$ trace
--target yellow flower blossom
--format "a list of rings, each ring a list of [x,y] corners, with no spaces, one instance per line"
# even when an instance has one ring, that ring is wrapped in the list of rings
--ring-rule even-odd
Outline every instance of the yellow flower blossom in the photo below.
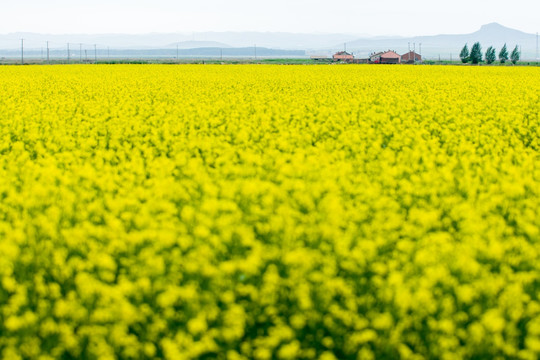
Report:
[[[73,65],[61,66],[0,66],[0,359],[48,359],[71,358],[106,359],[443,359],[506,358],[535,359],[540,358],[540,246],[540,125],[540,69],[535,67],[323,66],[268,66]]]

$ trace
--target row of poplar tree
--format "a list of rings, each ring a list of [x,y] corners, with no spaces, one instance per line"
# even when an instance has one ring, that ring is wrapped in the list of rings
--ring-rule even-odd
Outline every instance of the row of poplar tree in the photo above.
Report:
[[[483,61],[483,56],[481,46],[479,42],[476,42],[471,49],[470,52],[466,43],[460,53],[460,58],[463,63],[468,63],[469,61],[473,64],[477,64]],[[485,61],[488,65],[496,61],[496,51],[494,47],[490,46],[486,51],[485,56]],[[501,64],[502,64],[509,60],[506,44],[505,43],[498,55],[499,60]],[[519,61],[520,57],[520,53],[517,44],[510,56],[510,59],[513,64],[515,64]]]

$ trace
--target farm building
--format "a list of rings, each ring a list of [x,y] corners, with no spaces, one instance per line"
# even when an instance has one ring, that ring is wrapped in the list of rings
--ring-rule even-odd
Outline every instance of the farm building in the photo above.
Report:
[[[369,58],[354,58],[352,61],[353,64],[368,64],[369,62]]]
[[[336,53],[333,55],[333,60],[336,61],[352,62],[352,61],[354,58],[355,57],[351,54],[345,51],[341,51]]]
[[[383,52],[373,53],[370,57],[370,62],[372,63],[389,64],[397,64],[401,62],[401,56],[394,51],[390,50]]]
[[[331,60],[328,56],[324,55],[311,55],[310,58],[311,60],[316,61],[320,61],[324,62],[331,61]]]
[[[422,61],[421,55],[413,51],[409,51],[408,53],[401,55],[401,62],[411,64],[411,63],[420,62]]]

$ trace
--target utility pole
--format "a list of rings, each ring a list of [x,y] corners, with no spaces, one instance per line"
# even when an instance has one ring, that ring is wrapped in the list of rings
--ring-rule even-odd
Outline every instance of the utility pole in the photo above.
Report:
[[[94,48],[95,52],[94,50],[95,54],[95,62],[97,65],[97,46],[98,45],[94,44]]]
[[[346,45],[346,41],[344,44],[344,50],[346,53],[347,50]]]
[[[107,47],[107,58],[110,59],[110,47]]]
[[[67,44],[67,62],[69,65],[70,61],[70,47],[68,42]]]
[[[254,52],[255,60],[257,60],[257,48],[255,43],[254,48]]]
[[[49,41],[45,42],[47,43],[47,63],[50,64],[49,51]]]
[[[88,56],[86,48],[85,51],[85,62],[88,62]]]
[[[24,39],[21,39],[21,65],[24,65]]]
[[[419,48],[420,62],[422,61],[422,56],[421,43],[419,43]]]
[[[220,50],[220,61],[223,61],[223,52],[221,47]]]
[[[537,63],[540,58],[539,55],[539,35],[537,31],[536,36],[536,57]]]
[[[537,63],[539,59],[540,61],[540,57],[539,57],[540,55],[538,55],[538,30],[536,33],[536,61]]]
[[[82,43],[79,43],[80,47],[80,61],[82,64]]]

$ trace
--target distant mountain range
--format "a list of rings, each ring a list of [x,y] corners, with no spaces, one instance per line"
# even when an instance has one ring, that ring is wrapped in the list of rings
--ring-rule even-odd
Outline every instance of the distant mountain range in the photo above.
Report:
[[[364,35],[338,34],[304,34],[279,32],[202,32],[190,34],[153,33],[149,34],[107,34],[93,35],[89,34],[55,35],[28,33],[15,33],[0,35],[0,56],[13,56],[20,48],[20,39],[25,38],[25,52],[42,53],[48,40],[52,57],[53,52],[64,53],[69,42],[71,51],[80,56],[82,48],[93,55],[94,43],[102,54],[106,49],[117,54],[149,53],[148,57],[160,52],[165,56],[175,56],[177,46],[180,56],[205,56],[210,53],[215,54],[235,53],[239,56],[250,56],[258,47],[260,56],[290,56],[289,50],[295,50],[295,56],[330,55],[334,52],[345,48],[359,57],[366,57],[372,52],[391,49],[403,54],[410,48],[422,53],[425,58],[457,59],[460,51],[466,42],[471,47],[474,42],[479,41],[485,51],[488,46],[495,46],[498,51],[505,42],[510,52],[516,44],[521,47],[522,59],[534,59],[536,55],[536,35],[505,27],[494,22],[481,27],[478,31],[468,34],[403,37],[376,37]]]
[[[70,51],[70,58],[73,60],[94,61],[95,57],[99,60],[110,59],[154,59],[197,58],[229,59],[234,58],[306,58],[306,50],[294,50],[274,49],[262,47],[241,47],[237,48],[229,47],[216,47],[178,48],[178,50],[169,48],[119,49],[109,49],[99,48],[76,48]],[[38,59],[45,60],[47,57],[45,49],[26,49],[24,52],[25,59]],[[50,49],[49,53],[50,59],[55,60],[60,59],[67,60],[67,46],[66,49]],[[7,49],[0,52],[0,59],[5,58],[19,58],[21,54],[19,49]]]
[[[179,42],[178,42],[166,45],[165,48],[172,48],[176,47],[180,49],[184,49],[207,48],[229,48],[233,47],[227,44],[215,41],[181,41]]]
[[[483,25],[478,31],[468,34],[422,36],[403,38],[371,39],[367,38],[355,40],[347,43],[347,47],[357,55],[367,55],[373,51],[392,49],[401,54],[406,52],[410,45],[411,50],[415,48],[417,52],[421,52],[424,57],[431,58],[438,58],[439,55],[446,60],[451,56],[457,60],[460,51],[466,43],[471,48],[474,42],[481,42],[483,52],[490,46],[494,46],[498,50],[506,43],[510,53],[516,45],[521,46],[522,56],[523,59],[534,59],[536,56],[536,35],[505,27],[497,23]]]
[[[96,44],[100,48],[107,47],[118,49],[172,48],[178,44],[179,48],[226,47],[249,47],[253,46],[289,50],[304,50],[330,47],[337,43],[356,40],[360,36],[343,34],[304,34],[280,32],[200,32],[191,34],[158,33],[146,34],[101,34],[97,35],[83,34],[68,34],[64,35],[50,34],[20,33],[0,34],[0,49],[20,48],[20,39],[24,38],[27,48],[39,48],[44,46],[48,40],[51,47],[65,47],[68,42],[74,46],[81,43],[85,46],[92,47]]]

